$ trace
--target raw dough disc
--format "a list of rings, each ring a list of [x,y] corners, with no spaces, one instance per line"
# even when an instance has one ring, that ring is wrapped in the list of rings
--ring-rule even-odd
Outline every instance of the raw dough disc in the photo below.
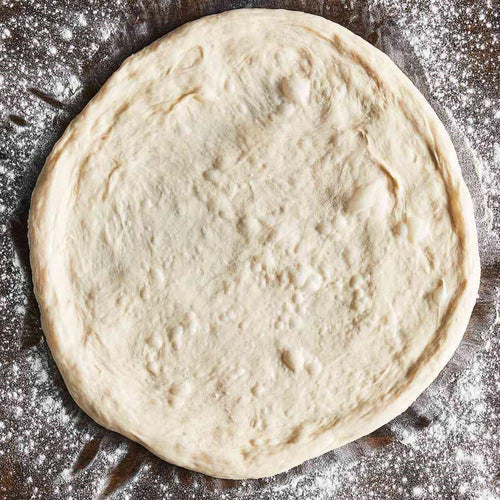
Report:
[[[68,129],[47,160],[33,196],[29,232],[34,281],[48,343],[70,391],[80,406],[100,424],[133,438],[169,462],[216,476],[236,478],[270,476],[370,432],[402,412],[433,380],[455,350],[466,327],[478,288],[479,262],[472,206],[449,137],[425,99],[386,56],[342,27],[321,18],[297,12],[242,9],[190,23],[128,59]]]

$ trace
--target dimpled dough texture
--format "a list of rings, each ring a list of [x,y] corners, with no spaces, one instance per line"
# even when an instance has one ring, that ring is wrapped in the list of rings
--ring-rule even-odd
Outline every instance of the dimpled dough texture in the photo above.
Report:
[[[449,137],[424,98],[386,56],[347,30],[327,20],[299,12],[242,9],[189,23],[128,59],[66,131],[45,164],[33,196],[29,231],[35,287],[48,343],[68,387],[78,404],[99,423],[138,441],[165,460],[210,475],[232,478],[261,477],[275,474],[373,431],[403,411],[433,380],[457,347],[470,316],[478,288],[479,262],[472,206]]]

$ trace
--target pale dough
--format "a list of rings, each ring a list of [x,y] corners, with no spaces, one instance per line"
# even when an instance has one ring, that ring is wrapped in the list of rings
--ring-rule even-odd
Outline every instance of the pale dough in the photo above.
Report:
[[[128,59],[66,131],[45,164],[33,196],[29,231],[34,282],[47,340],[68,387],[78,404],[99,423],[138,441],[165,460],[210,475],[233,478],[270,476],[367,434],[399,414],[430,384],[458,346],[474,305],[479,279],[479,260],[472,205],[448,135],[425,99],[386,56],[341,26],[312,15],[280,10],[239,10],[187,24]]]

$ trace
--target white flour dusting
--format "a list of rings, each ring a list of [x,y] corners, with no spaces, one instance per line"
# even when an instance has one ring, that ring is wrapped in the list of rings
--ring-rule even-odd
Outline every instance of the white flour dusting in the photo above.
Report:
[[[482,2],[458,0],[379,0],[295,2],[204,2],[190,10],[183,1],[56,1],[2,0],[0,12],[0,254],[0,498],[86,499],[108,494],[121,499],[143,498],[280,499],[437,498],[491,499],[500,493],[495,483],[500,455],[498,431],[500,375],[499,323],[500,313],[500,131],[500,62],[500,10],[493,0]],[[278,5],[299,7],[340,22],[388,53],[431,101],[445,123],[457,147],[465,177],[476,203],[483,267],[483,279],[478,304],[466,336],[455,356],[436,382],[404,414],[374,434],[274,478],[256,481],[223,481],[188,472],[161,462],[124,438],[101,429],[80,411],[64,387],[43,339],[28,275],[26,216],[31,190],[45,157],[64,128],[124,58],[182,22],[223,8]]]

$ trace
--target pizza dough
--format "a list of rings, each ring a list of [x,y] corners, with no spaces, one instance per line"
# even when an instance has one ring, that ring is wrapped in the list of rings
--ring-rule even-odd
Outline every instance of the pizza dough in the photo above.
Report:
[[[280,10],[241,10],[202,19],[181,28],[128,59],[66,131],[47,160],[33,195],[29,232],[34,283],[48,342],[68,388],[79,405],[96,421],[139,442],[165,460],[210,475],[232,478],[271,476],[368,433],[402,412],[432,381],[454,352],[466,327],[478,289],[479,261],[472,205],[449,136],[423,97],[386,56],[342,27],[316,16]]]

